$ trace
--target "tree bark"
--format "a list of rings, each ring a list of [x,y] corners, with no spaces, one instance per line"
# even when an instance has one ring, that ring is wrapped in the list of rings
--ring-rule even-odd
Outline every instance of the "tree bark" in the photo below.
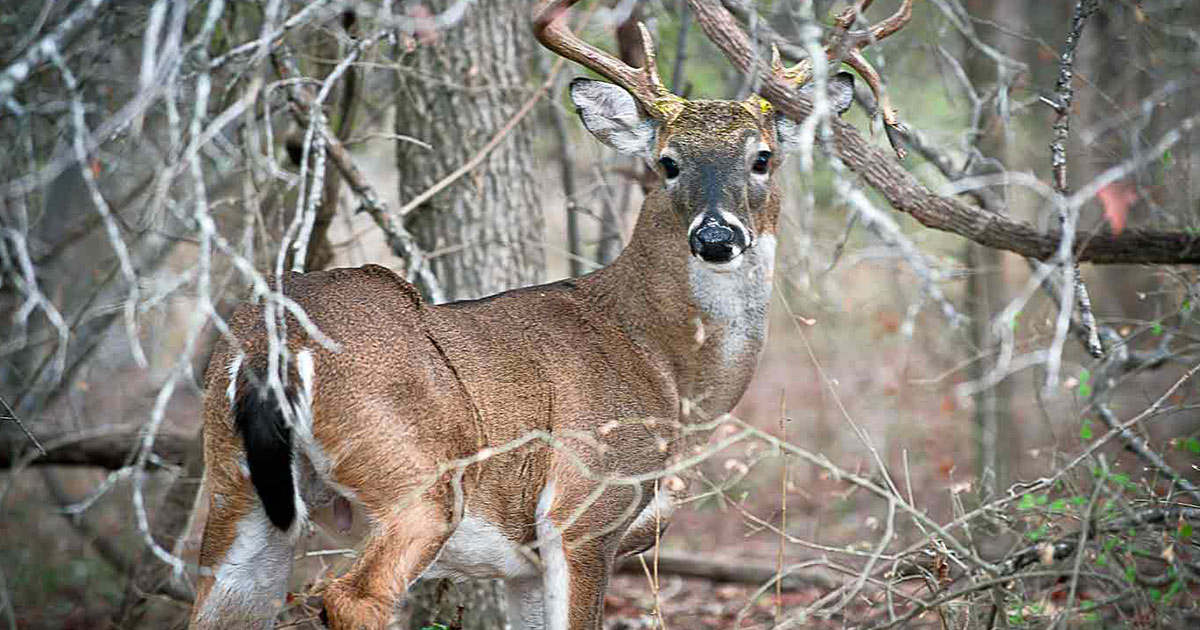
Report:
[[[401,203],[418,195],[471,158],[511,118],[526,97],[534,44],[525,5],[501,0],[481,0],[473,4],[463,21],[449,29],[420,39],[398,72],[399,86],[395,131],[431,143],[432,151],[407,142],[396,145]],[[475,171],[465,176],[412,212],[409,227],[422,249],[431,256],[431,264],[448,300],[470,299],[541,281],[544,275],[543,222],[533,172],[531,118],[521,122]],[[414,586],[408,599],[409,627],[418,630],[435,622],[460,625],[466,630],[504,627],[501,588],[495,580],[454,585],[431,579]],[[435,13],[445,9],[451,2],[440,0],[428,6]]]
[[[526,81],[534,44],[528,22],[527,7],[501,0],[484,0],[473,4],[462,21],[445,31],[423,37],[398,72],[399,84],[395,132],[424,140],[434,147],[431,151],[411,143],[397,143],[400,201],[415,197],[471,158],[517,111],[530,85]],[[447,299],[470,299],[541,280],[544,272],[543,225],[533,176],[531,118],[519,124],[476,170],[413,211],[410,228],[422,249],[431,255],[430,264],[441,282]],[[449,1],[429,2],[431,12],[444,11]]]

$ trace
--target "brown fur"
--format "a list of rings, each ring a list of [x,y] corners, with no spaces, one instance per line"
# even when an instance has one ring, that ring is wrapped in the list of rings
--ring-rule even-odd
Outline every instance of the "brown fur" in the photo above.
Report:
[[[561,528],[570,580],[570,630],[599,629],[604,591],[616,555],[643,549],[654,541],[653,522],[626,536],[634,516],[650,501],[654,484],[611,486],[580,515],[575,514],[604,475],[647,475],[662,469],[669,457],[703,435],[685,435],[680,427],[725,413],[738,401],[754,372],[763,340],[754,338],[737,356],[725,356],[724,325],[708,318],[693,301],[688,277],[690,200],[658,189],[647,198],[629,246],[612,265],[585,277],[512,291],[481,300],[430,306],[404,281],[378,265],[286,276],[285,292],[342,351],[326,351],[289,317],[286,342],[292,356],[307,348],[314,355],[313,438],[330,463],[327,481],[349,490],[372,522],[372,532],[355,567],[327,588],[324,601],[332,628],[383,628],[404,591],[430,564],[465,511],[497,526],[508,540],[525,544],[535,541],[535,510],[542,488],[552,480],[557,490],[549,517]],[[267,355],[262,307],[248,304],[238,311],[231,324],[241,347],[220,343],[208,371],[204,421],[211,506],[200,561],[209,574],[201,577],[194,623],[214,585],[212,573],[226,558],[238,534],[237,527],[259,500],[238,464],[243,452],[226,397],[229,363],[242,351],[247,365]],[[772,127],[739,102],[695,101],[659,133],[660,149],[669,143],[687,159],[717,159],[745,166],[746,134],[774,143]],[[732,209],[757,235],[774,234],[778,211],[777,192],[772,183],[764,194]],[[555,445],[540,439],[464,467],[458,489],[452,462],[478,455],[482,449],[499,449],[536,431],[554,436]],[[683,399],[700,402],[691,415],[680,414]],[[705,329],[698,344],[697,321]]]

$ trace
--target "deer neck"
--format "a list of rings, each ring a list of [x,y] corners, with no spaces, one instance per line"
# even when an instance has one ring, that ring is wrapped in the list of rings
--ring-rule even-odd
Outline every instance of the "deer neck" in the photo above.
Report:
[[[613,264],[587,277],[580,285],[596,301],[648,356],[673,377],[679,396],[689,402],[683,407],[701,410],[691,421],[700,422],[728,411],[737,403],[752,377],[765,343],[775,250],[774,234],[760,234],[738,263],[721,269],[692,256],[686,243],[687,225],[672,211],[653,211],[649,206],[663,201],[652,194],[647,200],[629,244]]]

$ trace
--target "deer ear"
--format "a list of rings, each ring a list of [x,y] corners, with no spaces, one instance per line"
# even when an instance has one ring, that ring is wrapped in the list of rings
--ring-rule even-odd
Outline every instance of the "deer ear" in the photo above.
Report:
[[[570,96],[586,128],[603,143],[622,153],[640,156],[650,160],[658,123],[642,113],[633,97],[624,89],[614,84],[577,77],[570,84]]]
[[[847,72],[840,72],[829,79],[827,85],[828,98],[832,109],[839,115],[845,114],[853,101],[854,91],[854,80],[853,75]],[[776,118],[776,129],[779,145],[785,153],[798,149],[801,142],[798,125],[788,118],[780,114]],[[811,92],[814,84],[810,82],[800,88],[801,93]]]

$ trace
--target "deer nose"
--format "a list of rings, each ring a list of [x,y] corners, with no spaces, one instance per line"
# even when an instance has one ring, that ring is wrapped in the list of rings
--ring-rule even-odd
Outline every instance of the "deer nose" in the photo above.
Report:
[[[714,263],[727,263],[739,254],[742,248],[738,242],[737,234],[729,226],[711,221],[693,232],[689,240],[692,253],[707,262]]]

